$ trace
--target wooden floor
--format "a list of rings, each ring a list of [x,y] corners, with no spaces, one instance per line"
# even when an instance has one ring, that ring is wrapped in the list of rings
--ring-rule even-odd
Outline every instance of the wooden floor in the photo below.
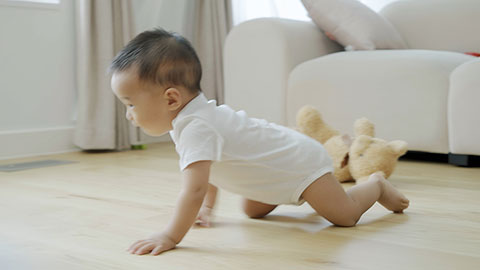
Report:
[[[64,159],[78,162],[73,164],[8,173],[0,171],[0,269],[214,269],[417,269],[480,269],[480,168],[461,168],[445,164],[401,161],[390,179],[412,202],[405,214],[391,214],[377,204],[364,215],[357,226],[352,228],[335,227],[320,217],[306,204],[300,207],[281,206],[265,219],[249,220],[240,211],[238,196],[222,191],[218,203],[216,222],[213,228],[197,228],[191,231],[177,249],[156,257],[131,255],[124,250],[133,242],[163,228],[172,212],[180,185],[176,153],[170,143],[149,146],[147,150],[95,154],[75,153],[0,162],[5,163],[46,159]]]

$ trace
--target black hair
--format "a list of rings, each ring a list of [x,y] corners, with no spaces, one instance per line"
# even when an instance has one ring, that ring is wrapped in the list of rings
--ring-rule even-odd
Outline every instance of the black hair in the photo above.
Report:
[[[200,83],[202,72],[201,65],[198,57],[190,42],[179,34],[158,28],[153,30],[143,32],[138,35],[125,46],[114,58],[109,68],[109,73],[114,73],[120,71],[124,71],[132,67],[137,68],[137,72],[140,79],[169,87],[178,86],[183,86],[193,93],[201,92]]]

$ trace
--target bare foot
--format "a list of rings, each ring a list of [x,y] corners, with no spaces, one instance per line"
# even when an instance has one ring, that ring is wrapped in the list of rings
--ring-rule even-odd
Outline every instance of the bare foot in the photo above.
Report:
[[[382,189],[382,194],[378,200],[378,202],[388,209],[396,213],[402,213],[404,209],[408,208],[409,204],[409,200],[393,186],[390,182],[385,179],[381,173],[373,173],[369,178],[369,180],[373,179],[378,180],[380,184]]]

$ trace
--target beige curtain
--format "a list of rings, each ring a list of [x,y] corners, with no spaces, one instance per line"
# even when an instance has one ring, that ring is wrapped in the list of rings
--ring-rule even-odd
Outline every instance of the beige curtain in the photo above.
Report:
[[[110,87],[110,77],[106,72],[110,62],[118,51],[132,38],[132,19],[130,13],[131,0],[76,0],[77,68],[77,87],[78,97],[77,124],[73,142],[82,149],[126,149],[130,147],[129,133],[129,124],[125,117],[125,108],[114,96]]]
[[[202,90],[209,99],[216,99],[219,105],[224,103],[223,56],[223,48],[226,37],[233,24],[232,11],[232,5],[231,0],[200,0],[193,1],[194,9],[193,24],[187,23],[186,26],[192,27],[192,43],[196,50],[202,64],[203,74],[201,84]]]
[[[77,77],[78,107],[77,124],[74,139],[74,143],[82,149],[127,149],[132,144],[141,144],[159,141],[165,141],[165,137],[150,137],[128,123],[125,117],[125,107],[114,97],[110,87],[110,77],[106,72],[111,61],[118,51],[136,35],[132,7],[147,5],[155,10],[143,10],[141,14],[135,13],[138,17],[150,16],[172,20],[178,20],[183,29],[179,32],[190,40],[195,48],[202,63],[203,73],[202,88],[208,98],[217,100],[220,105],[224,101],[223,88],[223,46],[226,36],[232,25],[231,0],[185,0],[181,1],[165,0],[159,4],[158,0],[152,1],[132,2],[135,0],[76,0],[77,62]],[[177,11],[184,8],[184,16],[172,17],[172,11]],[[165,27],[160,23],[151,25],[150,29],[156,27]]]

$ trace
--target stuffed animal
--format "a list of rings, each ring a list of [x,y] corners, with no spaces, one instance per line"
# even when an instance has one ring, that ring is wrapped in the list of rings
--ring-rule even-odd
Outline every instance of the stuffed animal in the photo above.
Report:
[[[407,152],[407,143],[399,140],[390,142],[380,139],[374,137],[374,125],[367,118],[361,118],[355,121],[354,126],[355,137],[353,139],[348,135],[342,135],[337,131],[324,122],[319,112],[311,106],[305,106],[299,110],[297,117],[297,126],[299,131],[315,139],[323,144],[333,161],[334,171],[334,175],[340,182],[344,182],[354,180],[358,182],[365,181],[372,173],[381,172],[388,178],[395,168],[398,158]]]

